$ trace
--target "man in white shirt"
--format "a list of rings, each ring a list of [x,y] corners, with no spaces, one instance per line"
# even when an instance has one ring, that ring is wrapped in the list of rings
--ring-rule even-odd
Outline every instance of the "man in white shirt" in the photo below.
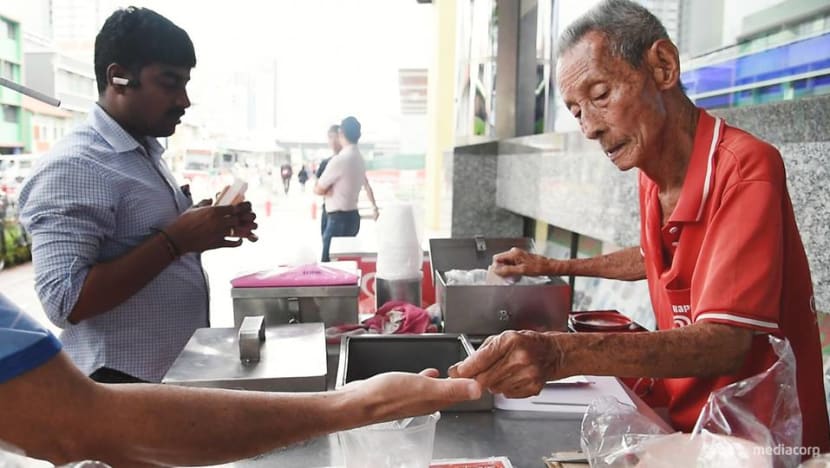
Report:
[[[361,125],[355,117],[349,116],[341,122],[339,134],[343,148],[337,155],[330,160],[323,174],[317,182],[314,190],[316,194],[325,196],[325,203],[327,211],[327,222],[323,234],[323,243],[322,262],[330,261],[329,250],[332,237],[355,237],[360,230],[360,216],[358,210],[358,199],[361,188],[366,187],[368,197],[373,206],[374,217],[377,218],[378,210],[373,193],[366,177],[365,164],[357,145],[361,135]]]

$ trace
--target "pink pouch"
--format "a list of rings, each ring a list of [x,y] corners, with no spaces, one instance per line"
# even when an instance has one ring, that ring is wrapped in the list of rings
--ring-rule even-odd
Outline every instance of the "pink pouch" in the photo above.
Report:
[[[318,286],[336,286],[357,285],[358,276],[339,269],[317,264],[309,264],[296,267],[279,267],[237,277],[231,281],[231,285],[235,288],[289,287]]]
[[[438,331],[431,323],[429,315],[425,310],[411,304],[400,301],[390,301],[381,307],[376,314],[363,322],[364,325],[380,333],[389,333],[390,329],[394,329],[393,334],[420,334]],[[390,312],[394,311],[402,313],[402,319],[396,324],[390,323]]]

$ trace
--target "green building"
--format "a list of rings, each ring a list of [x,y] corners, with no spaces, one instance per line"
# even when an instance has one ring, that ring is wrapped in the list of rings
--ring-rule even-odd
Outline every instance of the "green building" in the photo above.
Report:
[[[0,154],[11,154],[23,151],[24,134],[23,117],[21,95],[16,92],[0,86]],[[19,83],[23,82],[21,66],[23,57],[21,28],[20,23],[6,16],[0,15],[0,77]]]

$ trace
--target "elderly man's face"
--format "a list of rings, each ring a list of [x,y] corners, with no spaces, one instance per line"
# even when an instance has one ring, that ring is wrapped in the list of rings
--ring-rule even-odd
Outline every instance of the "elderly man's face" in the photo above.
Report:
[[[595,32],[588,32],[577,44],[562,55],[558,62],[558,84],[566,106],[579,122],[583,133],[587,138],[598,140],[606,154],[621,171],[642,166],[649,158],[656,156],[661,151],[659,137],[665,125],[666,114],[662,96],[646,69],[635,69],[626,61],[611,55],[605,36]]]

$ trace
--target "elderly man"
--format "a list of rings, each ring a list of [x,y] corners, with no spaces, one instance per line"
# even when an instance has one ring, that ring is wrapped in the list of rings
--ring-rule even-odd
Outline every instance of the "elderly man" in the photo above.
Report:
[[[821,376],[822,365],[809,268],[793,215],[782,159],[775,148],[694,106],[681,89],[678,51],[657,19],[642,6],[626,0],[604,1],[566,29],[559,38],[557,82],[567,108],[579,122],[585,136],[599,142],[610,161],[621,170],[639,169],[641,245],[591,259],[554,260],[515,250],[494,257],[496,272],[502,275],[578,275],[630,280],[647,279],[659,331],[651,333],[561,334],[511,331],[490,338],[474,356],[452,368],[451,376],[472,377],[491,390],[514,398],[538,394],[546,380],[579,374],[656,378],[667,396],[670,421],[677,430],[691,431],[701,408],[712,391],[765,370],[777,359],[765,335],[770,334],[789,339],[797,360],[797,391],[803,418],[803,445],[830,450],[828,422]]]

